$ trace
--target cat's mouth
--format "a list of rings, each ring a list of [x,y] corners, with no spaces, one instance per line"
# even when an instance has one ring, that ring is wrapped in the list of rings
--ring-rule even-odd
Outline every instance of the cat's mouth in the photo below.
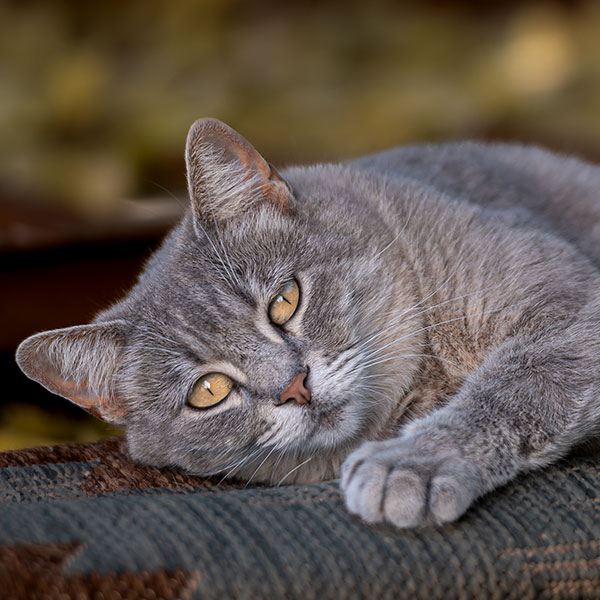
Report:
[[[339,404],[333,407],[325,407],[316,403],[311,403],[311,406],[306,407],[311,417],[317,426],[331,428],[335,427],[339,420],[343,408],[343,404]]]
[[[302,445],[309,441],[314,447],[324,450],[330,450],[342,446],[357,435],[357,426],[361,421],[357,413],[357,407],[353,405],[351,398],[347,396],[332,398],[313,397],[310,403],[297,407],[301,412],[308,425],[308,430]]]

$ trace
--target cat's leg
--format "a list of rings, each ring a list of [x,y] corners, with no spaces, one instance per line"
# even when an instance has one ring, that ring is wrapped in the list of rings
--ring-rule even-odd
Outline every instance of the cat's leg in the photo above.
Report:
[[[342,467],[341,482],[348,509],[369,522],[387,522],[400,527],[412,527],[453,521],[463,514],[477,497],[512,479],[520,472],[548,464],[562,456],[574,445],[597,431],[600,424],[600,330],[596,324],[580,323],[557,335],[549,335],[544,339],[511,338],[489,355],[480,368],[469,376],[460,390],[444,407],[407,425],[402,431],[400,437],[380,442],[367,442],[348,457]]]

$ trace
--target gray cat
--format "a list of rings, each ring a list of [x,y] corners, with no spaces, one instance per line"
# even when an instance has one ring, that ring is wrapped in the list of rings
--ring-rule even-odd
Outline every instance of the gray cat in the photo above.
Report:
[[[600,421],[600,168],[534,148],[470,143],[400,148],[345,164],[289,168],[280,175],[244,138],[218,120],[198,120],[189,131],[186,152],[191,208],[150,260],[130,294],[86,325],[40,333],[22,342],[16,357],[25,374],[104,420],[125,426],[132,457],[156,466],[176,466],[198,475],[214,474],[270,483],[316,481],[340,477],[348,509],[368,522],[387,522],[401,528],[445,523],[459,518],[476,498],[528,470],[547,465],[598,432]]]

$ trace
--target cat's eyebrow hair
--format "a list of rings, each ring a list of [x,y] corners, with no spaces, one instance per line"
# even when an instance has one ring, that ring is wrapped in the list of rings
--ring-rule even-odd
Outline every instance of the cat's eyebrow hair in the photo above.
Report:
[[[205,374],[212,372],[224,373],[225,375],[229,375],[236,381],[244,385],[248,383],[248,378],[245,373],[229,361],[225,360],[204,362],[197,368],[198,373]]]

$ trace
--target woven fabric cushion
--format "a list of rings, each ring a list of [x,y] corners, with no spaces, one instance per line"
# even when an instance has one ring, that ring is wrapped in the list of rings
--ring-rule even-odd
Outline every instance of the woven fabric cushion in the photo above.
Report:
[[[424,598],[600,598],[600,456],[575,456],[543,471],[529,474],[480,500],[459,522],[440,528],[406,531],[369,526],[347,513],[336,482],[268,488],[224,485],[179,473],[135,465],[127,457],[121,439],[107,439],[97,443],[48,447],[0,454],[0,598],[303,598]]]

